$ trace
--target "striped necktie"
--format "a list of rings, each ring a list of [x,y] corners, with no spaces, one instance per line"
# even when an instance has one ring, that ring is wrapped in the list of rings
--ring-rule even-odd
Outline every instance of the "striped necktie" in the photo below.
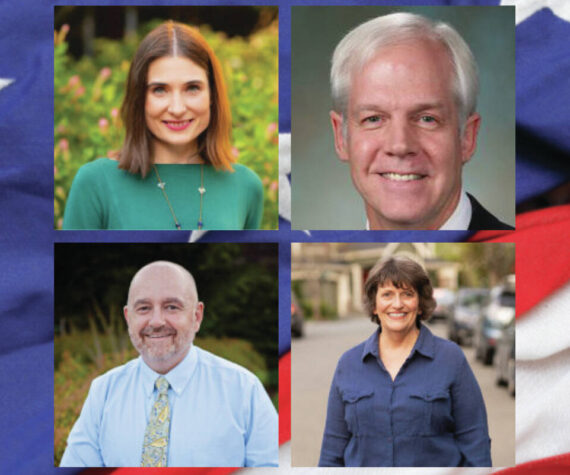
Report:
[[[170,408],[168,398],[168,392],[169,384],[164,376],[159,376],[154,384],[158,391],[158,396],[152,408],[146,429],[144,439],[141,463],[141,467],[166,467],[169,438],[170,418]]]

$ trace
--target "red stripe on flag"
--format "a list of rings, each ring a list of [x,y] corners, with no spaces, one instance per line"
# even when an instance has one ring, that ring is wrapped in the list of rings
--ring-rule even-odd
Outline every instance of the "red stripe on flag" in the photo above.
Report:
[[[517,318],[567,282],[570,276],[570,247],[569,243],[570,225],[570,205],[564,205],[517,215],[515,231],[482,231],[475,234],[470,240],[482,242],[514,242],[516,246],[516,275],[517,280],[516,303]]]
[[[288,353],[281,357],[279,363],[279,443],[280,445],[291,440],[291,355],[289,351]]]
[[[179,475],[227,475],[237,470],[237,468],[228,467],[220,468],[198,468],[176,467],[160,468],[138,467],[126,467],[124,468],[89,468],[82,471],[80,475],[148,475],[168,475],[172,474]]]
[[[570,472],[570,453],[529,462],[502,470],[496,472],[496,475],[541,475],[545,474],[552,475],[568,475]]]

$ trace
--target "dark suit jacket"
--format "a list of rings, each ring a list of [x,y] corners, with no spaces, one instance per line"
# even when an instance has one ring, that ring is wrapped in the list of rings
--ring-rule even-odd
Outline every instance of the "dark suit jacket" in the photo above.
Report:
[[[505,223],[504,223],[499,220],[482,206],[473,196],[468,193],[467,194],[472,206],[472,215],[468,230],[514,230],[514,228]]]

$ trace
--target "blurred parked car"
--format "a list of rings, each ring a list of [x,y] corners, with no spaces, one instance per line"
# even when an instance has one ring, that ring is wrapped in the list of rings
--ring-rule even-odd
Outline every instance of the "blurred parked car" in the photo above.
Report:
[[[491,290],[489,304],[484,310],[475,332],[474,339],[476,358],[482,361],[487,365],[492,365],[497,343],[502,337],[504,331],[509,324],[511,324],[515,317],[515,286],[514,275],[507,278],[503,284],[495,287]]]
[[[292,336],[297,337],[303,337],[303,326],[304,320],[302,310],[294,294],[292,292],[291,299],[291,332]]]
[[[496,381],[498,385],[503,385],[507,386],[509,392],[514,398],[515,394],[515,319],[504,329],[502,337],[497,344],[495,360],[497,372],[497,377]]]
[[[451,318],[452,313],[455,299],[455,295],[454,291],[446,288],[434,288],[433,295],[437,304],[432,316],[435,319],[441,318],[446,320]]]
[[[458,290],[452,316],[448,321],[448,338],[460,344],[464,344],[471,343],[476,325],[480,318],[483,307],[487,301],[489,290],[484,288],[463,288]]]

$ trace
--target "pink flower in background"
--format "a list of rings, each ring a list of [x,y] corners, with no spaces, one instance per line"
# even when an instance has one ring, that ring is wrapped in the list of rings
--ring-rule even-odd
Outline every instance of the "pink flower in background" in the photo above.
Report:
[[[59,31],[54,31],[54,43],[56,46],[63,43],[64,42],[68,32],[69,32],[70,28],[68,24],[64,24]]]
[[[109,123],[107,119],[105,118],[100,118],[98,122],[98,125],[100,129],[104,132],[107,130]]]
[[[111,115],[113,118],[117,118],[119,114],[119,110],[117,108],[113,108],[111,111]]]
[[[236,147],[232,147],[232,154],[237,158],[239,155],[239,151]]]
[[[270,189],[272,191],[276,191],[278,188],[278,182],[274,180],[274,181],[271,182]]]
[[[276,144],[278,143],[278,126],[276,122],[271,122],[267,127],[266,131],[267,137],[270,141],[271,143]]]
[[[68,81],[68,85],[72,87],[77,86],[80,82],[80,78],[78,75],[74,75],[70,77]]]
[[[60,150],[65,151],[67,151],[69,148],[69,143],[67,139],[63,138],[59,140],[59,146]]]
[[[74,96],[75,97],[81,97],[85,92],[85,87],[83,86],[81,86],[75,91]]]
[[[108,79],[111,75],[111,70],[109,67],[105,67],[101,69],[100,73],[100,77],[104,80]]]

